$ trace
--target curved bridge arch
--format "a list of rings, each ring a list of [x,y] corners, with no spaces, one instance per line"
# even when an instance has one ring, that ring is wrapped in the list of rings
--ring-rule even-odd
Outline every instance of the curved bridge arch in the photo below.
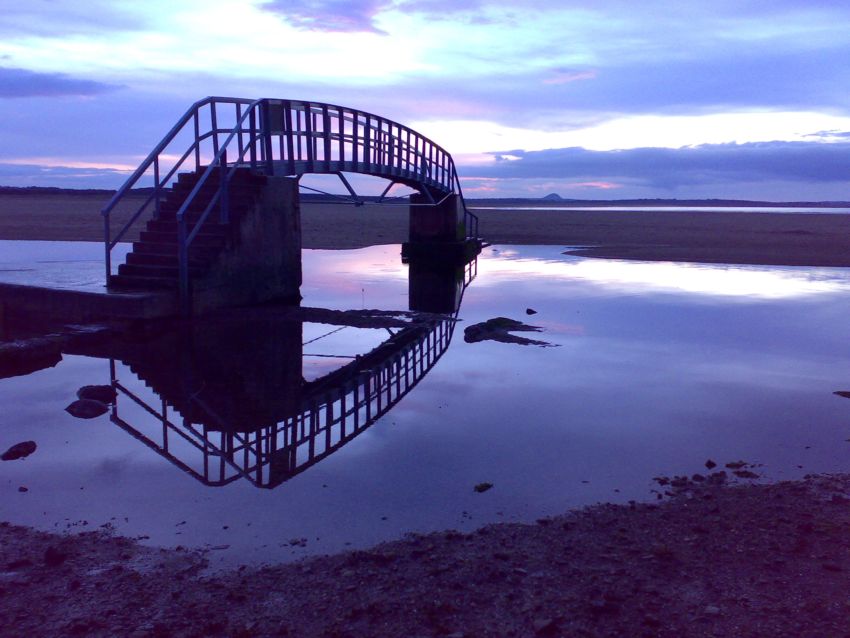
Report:
[[[220,210],[220,220],[227,221],[228,185],[239,170],[249,169],[266,175],[299,176],[309,173],[341,175],[346,172],[367,174],[407,185],[422,194],[426,203],[436,207],[449,196],[457,195],[463,211],[465,236],[475,240],[478,235],[477,217],[467,209],[453,159],[445,149],[408,127],[372,113],[332,104],[308,101],[263,98],[255,100],[229,97],[208,97],[193,104],[132,174],[103,209],[107,279],[112,275],[111,250],[141,218],[158,219],[160,207],[181,172],[196,172],[200,177],[175,216],[180,226],[181,283],[189,277],[183,270],[188,267],[187,249],[213,210]],[[149,194],[118,233],[113,234],[110,224],[111,213],[124,197],[147,180],[154,181]],[[199,195],[214,189],[198,222],[190,229],[185,223],[185,214]]]
[[[265,147],[261,161],[271,161],[270,171],[277,175],[334,174],[349,172],[371,175],[406,185],[436,201],[450,194],[460,193],[460,186],[452,158],[443,148],[408,127],[371,113],[324,103],[265,99],[260,102]]]

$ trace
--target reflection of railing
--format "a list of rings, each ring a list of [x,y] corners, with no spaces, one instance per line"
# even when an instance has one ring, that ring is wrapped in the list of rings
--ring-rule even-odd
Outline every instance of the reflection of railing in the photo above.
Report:
[[[397,348],[384,344],[363,358],[369,365],[352,375],[333,374],[328,377],[343,377],[336,383],[327,383],[320,379],[309,384],[317,390],[308,393],[302,402],[300,412],[278,423],[247,432],[235,432],[192,423],[175,412],[163,400],[159,410],[152,408],[117,380],[115,360],[110,365],[113,386],[160,423],[157,436],[144,434],[121,417],[117,402],[113,407],[111,421],[197,479],[208,485],[223,485],[243,477],[259,487],[274,487],[323,459],[362,432],[393,407],[428,373],[449,346],[456,322],[455,317],[436,317],[426,329],[421,326],[404,329],[391,340],[403,345]],[[185,458],[197,459],[200,450],[202,459],[201,467]],[[386,355],[377,359],[372,354],[389,351]],[[469,280],[474,276],[472,269],[467,266]]]
[[[456,193],[463,202],[461,185],[452,157],[441,147],[410,128],[374,114],[335,105],[306,101],[209,97],[194,104],[165,136],[103,209],[106,268],[107,279],[111,274],[111,250],[140,218],[149,214],[158,219],[161,202],[181,169],[202,172],[195,186],[177,213],[181,293],[185,300],[188,284],[188,247],[211,212],[217,208],[222,223],[228,220],[228,188],[237,168],[247,166],[266,175],[301,175],[309,173],[341,174],[345,172],[366,173],[409,185],[423,193],[435,206],[443,198]],[[120,231],[113,238],[110,226],[111,213],[117,205],[143,177],[153,178],[153,190]],[[215,190],[199,220],[191,229],[187,227],[186,213],[199,193],[215,184]],[[478,238],[478,218],[462,204],[467,238]]]

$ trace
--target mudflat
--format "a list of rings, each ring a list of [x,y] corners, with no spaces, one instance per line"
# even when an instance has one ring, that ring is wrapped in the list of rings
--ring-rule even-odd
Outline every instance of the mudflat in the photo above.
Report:
[[[818,266],[850,266],[850,215],[833,214],[696,212],[674,210],[633,212],[621,210],[543,210],[531,208],[523,210],[472,209],[480,218],[480,232],[485,241],[495,244],[543,244],[577,248],[576,253],[594,257],[726,263]],[[0,239],[25,239],[103,241],[103,221],[99,211],[107,201],[101,194],[0,194]],[[303,247],[337,249],[402,242],[407,239],[408,218],[406,205],[351,205],[302,202]],[[144,200],[135,195],[122,202],[111,219],[113,237]],[[125,237],[132,241],[143,225],[138,222]]]
[[[850,512],[845,494],[850,484],[847,476],[810,478],[800,482],[728,487],[710,478],[696,482],[680,477],[672,481],[680,487],[672,499],[661,504],[601,505],[529,525],[495,524],[466,535],[451,531],[384,544],[368,551],[356,551],[289,564],[209,573],[202,553],[146,548],[131,540],[94,533],[60,536],[0,523],[3,566],[0,601],[3,636],[198,636],[359,637],[440,636],[444,637],[567,636],[844,636],[850,629],[847,598],[850,545],[846,533]]]

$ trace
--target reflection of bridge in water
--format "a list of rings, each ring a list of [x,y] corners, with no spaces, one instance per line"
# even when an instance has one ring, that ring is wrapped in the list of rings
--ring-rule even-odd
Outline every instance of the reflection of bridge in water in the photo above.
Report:
[[[476,260],[461,268],[410,267],[410,313],[340,312],[305,309],[253,309],[225,315],[222,319],[192,326],[192,335],[167,333],[143,342],[110,348],[111,383],[120,393],[111,413],[111,421],[181,469],[207,485],[222,486],[243,477],[258,487],[273,488],[337,451],[393,408],[433,367],[450,345],[463,292],[476,274]],[[330,373],[308,382],[302,377],[302,319],[343,326],[372,325],[389,330],[390,337],[374,349]],[[123,363],[159,395],[156,407],[119,381],[117,359]],[[145,428],[139,426],[139,418],[147,419]],[[178,346],[180,342],[192,344],[189,348]]]

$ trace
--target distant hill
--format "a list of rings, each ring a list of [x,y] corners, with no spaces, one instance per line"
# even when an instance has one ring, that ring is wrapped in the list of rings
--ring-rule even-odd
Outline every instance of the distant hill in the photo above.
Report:
[[[828,208],[850,208],[850,201],[772,201],[725,199],[642,199],[588,200],[563,198],[555,192],[539,198],[465,198],[468,206],[493,207],[520,206],[529,208],[554,204],[578,207],[605,207],[610,208],[619,206],[628,207],[642,206],[651,207],[680,207],[684,206],[715,207],[734,207],[738,208],[753,207]],[[77,196],[96,195],[107,197],[115,193],[115,190],[103,189],[70,189],[55,187],[26,187],[0,186],[0,195],[30,195],[34,196],[55,195]],[[301,200],[306,201],[330,201],[329,196],[311,193],[301,193]],[[148,187],[132,189],[134,195],[149,195],[154,189]],[[365,202],[376,201],[378,196],[363,196]]]
[[[612,200],[588,200],[560,198],[556,200],[549,195],[543,198],[466,198],[467,205],[471,207],[479,206],[484,207],[516,207],[521,206],[530,208],[548,205],[555,203],[573,207],[602,207],[611,208],[619,206],[628,207],[732,207],[738,208],[755,207],[823,208],[850,208],[850,201],[774,201],[719,199],[624,199]]]

